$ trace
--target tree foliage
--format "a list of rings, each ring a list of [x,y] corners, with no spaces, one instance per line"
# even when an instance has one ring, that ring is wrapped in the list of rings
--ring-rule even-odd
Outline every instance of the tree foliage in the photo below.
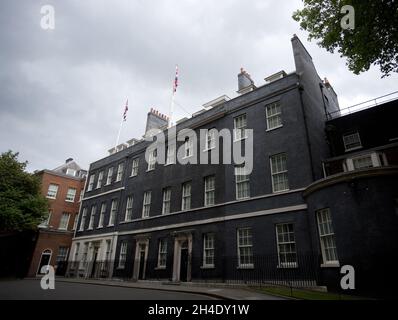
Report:
[[[304,8],[293,13],[293,18],[300,23],[301,28],[309,32],[309,40],[319,40],[317,44],[332,53],[337,50],[341,56],[347,58],[347,64],[349,69],[356,74],[369,70],[371,65],[378,65],[384,77],[389,75],[393,72],[398,72],[398,0],[303,0],[304,4]],[[341,8],[345,5],[351,5],[355,10],[355,27],[351,30],[341,28],[341,21],[346,13],[341,13]]]
[[[13,153],[12,150],[1,154],[0,159],[0,231],[19,231],[35,229],[44,219],[48,212],[48,201],[41,193],[40,181],[38,177],[25,171],[27,162],[18,162],[18,153]]]

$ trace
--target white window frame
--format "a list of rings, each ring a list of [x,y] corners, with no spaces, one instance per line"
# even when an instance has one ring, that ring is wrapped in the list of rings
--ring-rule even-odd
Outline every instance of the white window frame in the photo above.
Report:
[[[249,269],[254,268],[254,264],[253,243],[253,239],[252,228],[241,228],[237,229],[237,238],[238,260],[238,268],[243,269]],[[245,238],[250,239],[250,243],[242,244],[241,243],[241,232],[246,232],[244,231],[249,231],[250,235],[245,235],[244,234]],[[246,248],[251,249],[249,250],[250,254],[251,255],[241,255],[242,251],[245,251]],[[243,256],[248,257],[249,263],[242,263],[242,258]]]
[[[323,262],[324,265],[339,265],[339,263],[336,243],[335,240],[335,234],[333,228],[333,224],[330,210],[329,208],[325,208],[316,211],[316,217],[318,228],[318,232],[320,243]],[[333,255],[336,259],[329,260],[327,256],[328,256],[327,250],[332,250]],[[326,245],[326,241],[333,245],[330,247]],[[323,214],[327,215],[326,216],[326,221],[324,218]],[[322,220],[319,218],[322,217]]]
[[[80,222],[79,231],[84,231],[85,224],[87,215],[87,207],[86,207],[82,209],[82,217]]]
[[[59,187],[59,185],[51,183],[48,188],[47,195],[46,197],[50,199],[56,199],[58,193]],[[54,190],[50,190],[52,189],[53,186],[54,188]]]
[[[108,170],[107,176],[106,185],[110,185],[112,182],[114,167],[110,167]]]
[[[205,141],[205,145],[204,152],[209,151],[216,148],[216,131],[213,127],[213,129],[211,129],[206,132]]]
[[[272,187],[272,191],[273,193],[277,193],[287,191],[289,190],[289,181],[288,176],[287,161],[287,157],[286,153],[281,153],[274,155],[270,156],[270,163],[271,175]],[[276,157],[280,157],[282,156],[284,157],[285,165],[285,170],[282,170],[274,172],[273,165],[273,159],[276,159]],[[276,176],[280,176],[282,175],[286,177],[285,183],[286,181],[287,188],[276,190],[275,186],[275,178]]]
[[[270,131],[279,128],[283,127],[282,117],[281,106],[280,101],[276,102],[266,105],[266,117],[267,127],[267,131]],[[278,124],[274,126],[271,126],[271,122],[276,118],[279,119]],[[277,112],[275,113],[270,113],[270,109],[271,109],[273,108],[277,109]]]
[[[363,148],[362,147],[362,144],[360,136],[358,131],[355,131],[355,132],[344,134],[342,138],[343,138],[343,142],[345,150],[345,152],[346,152]],[[356,143],[359,143],[359,145],[352,147],[347,147],[347,145],[352,144],[354,143],[352,142],[347,142],[347,140],[355,136],[357,139]]]
[[[67,168],[66,173],[66,175],[76,176],[76,172],[77,172],[76,170],[71,168]]]
[[[139,158],[134,158],[132,161],[132,166],[131,177],[135,177],[138,176],[139,164]]]
[[[203,237],[203,258],[202,267],[205,268],[214,268],[215,266],[215,234],[213,233],[205,233]],[[213,262],[209,263],[208,262],[208,258]]]
[[[211,175],[204,178],[204,206],[206,207],[215,205],[215,183],[216,183],[215,179],[215,175]],[[211,187],[209,181],[212,180],[213,180],[213,187]],[[209,201],[209,199],[212,199],[213,200],[211,204]],[[214,195],[210,198],[209,195],[211,194]]]
[[[167,214],[171,213],[171,191],[172,191],[171,187],[167,187],[163,189],[162,196],[163,200],[162,201],[162,214]]]
[[[275,225],[278,256],[278,267],[283,268],[295,268],[298,266],[297,257],[297,248],[296,244],[295,237],[294,223],[281,223]],[[288,255],[294,255],[294,261],[281,261],[284,260],[288,260]],[[294,247],[294,250],[286,251],[285,248],[287,246]],[[292,231],[288,230],[291,225],[292,227]]]
[[[117,199],[113,199],[111,203],[111,207],[109,219],[108,223],[108,227],[111,227],[115,225],[117,213],[118,207],[118,201]]]
[[[78,259],[80,248],[80,244],[78,241],[75,246],[74,255],[73,261],[76,262],[78,261]]]
[[[247,128],[247,116],[245,113],[233,118],[234,122],[234,140],[235,142],[243,140],[247,138],[246,130]]]
[[[125,217],[124,221],[127,222],[127,221],[131,221],[133,217],[133,196],[131,195],[127,197],[126,202],[126,206]]]
[[[116,178],[115,182],[120,182],[122,180],[124,168],[124,163],[119,163],[118,166]]]
[[[88,260],[88,256],[89,244],[88,242],[84,242],[84,245],[82,254],[82,258],[80,262],[80,266],[79,268],[84,270],[86,267],[87,262]]]
[[[235,187],[236,195],[236,200],[241,200],[250,198],[250,175],[246,174],[244,166],[239,165],[241,166],[235,166],[234,170],[235,176],[235,183],[236,189]],[[247,185],[247,194],[242,195],[244,196],[239,196],[239,188],[242,187],[244,188],[245,185]]]
[[[144,192],[143,205],[142,214],[142,218],[148,218],[150,215],[151,200],[151,196],[152,192],[150,191],[146,191]]]
[[[68,202],[74,202],[77,192],[77,189],[75,188],[69,187],[66,195],[65,201]]]
[[[176,146],[174,144],[167,146],[166,161],[165,165],[172,165],[176,163],[175,154],[176,150]]]
[[[193,138],[189,137],[185,140],[184,145],[184,155],[183,159],[189,158],[193,156]]]
[[[100,214],[97,228],[103,228],[104,226],[105,217],[107,205],[106,202],[103,202],[101,205]]]
[[[61,216],[61,218],[59,224],[59,230],[67,230],[69,225],[69,222],[71,214],[67,212],[63,212]],[[66,219],[63,217],[67,217]]]
[[[97,182],[96,189],[98,189],[102,187],[102,183],[104,175],[104,171],[100,171],[99,174]]]
[[[128,244],[127,241],[121,241],[119,256],[118,267],[118,269],[124,269],[126,265],[127,255]]]
[[[147,172],[155,170],[156,166],[157,157],[156,152],[156,150],[154,150],[149,153],[148,164]]]
[[[182,200],[181,209],[182,211],[191,209],[191,203],[192,189],[192,185],[190,181],[188,182],[183,183],[182,188]],[[189,189],[189,193],[187,193],[188,190],[186,189]],[[189,188],[186,187],[190,186],[189,187]]]
[[[49,225],[52,213],[51,209],[48,213],[48,215],[46,219],[39,225],[39,227],[44,228],[48,227]]]
[[[91,174],[93,175],[90,175],[89,180],[87,191],[92,191],[94,186],[95,174]]]
[[[61,262],[67,261],[68,254],[69,252],[69,248],[65,246],[59,246],[58,249],[56,260],[56,264],[60,263]],[[61,255],[61,249],[66,249],[62,253]]]
[[[94,225],[95,215],[97,210],[97,206],[96,205],[92,205],[91,210],[89,222],[88,230],[93,230]]]
[[[158,258],[157,269],[166,269],[167,265],[167,252],[168,246],[167,239],[165,238],[163,239],[159,239],[158,250]]]

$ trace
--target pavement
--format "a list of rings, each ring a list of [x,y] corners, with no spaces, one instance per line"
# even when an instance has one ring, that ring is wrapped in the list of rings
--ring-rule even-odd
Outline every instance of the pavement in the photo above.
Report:
[[[137,282],[117,280],[97,280],[73,278],[56,278],[56,282],[62,282],[108,286],[140,289],[162,291],[193,294],[211,297],[213,298],[225,300],[287,300],[288,298],[264,294],[248,287],[238,286],[233,286],[214,284],[179,283],[178,284],[153,281],[137,281]]]

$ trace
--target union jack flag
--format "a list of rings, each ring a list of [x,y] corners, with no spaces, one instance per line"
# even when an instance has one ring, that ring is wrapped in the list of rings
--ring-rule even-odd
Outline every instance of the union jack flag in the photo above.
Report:
[[[174,81],[173,86],[173,92],[175,93],[177,89],[178,85],[178,66],[176,66],[176,72]]]
[[[128,108],[128,99],[127,99],[124,112],[123,115],[123,121],[126,121]]]

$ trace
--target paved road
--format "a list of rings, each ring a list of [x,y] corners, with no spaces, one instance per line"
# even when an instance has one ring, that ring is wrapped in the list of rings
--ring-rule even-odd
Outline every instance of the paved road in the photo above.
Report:
[[[41,289],[39,280],[10,280],[8,281],[0,281],[0,300],[20,299],[24,300],[28,299],[43,300],[51,299],[56,300],[68,300],[72,299],[81,300],[103,300],[107,299],[114,300],[209,300],[214,298],[203,295],[175,292],[160,291],[156,290],[131,288],[106,286],[100,285],[74,283],[60,282],[55,282],[55,290],[45,290]]]

